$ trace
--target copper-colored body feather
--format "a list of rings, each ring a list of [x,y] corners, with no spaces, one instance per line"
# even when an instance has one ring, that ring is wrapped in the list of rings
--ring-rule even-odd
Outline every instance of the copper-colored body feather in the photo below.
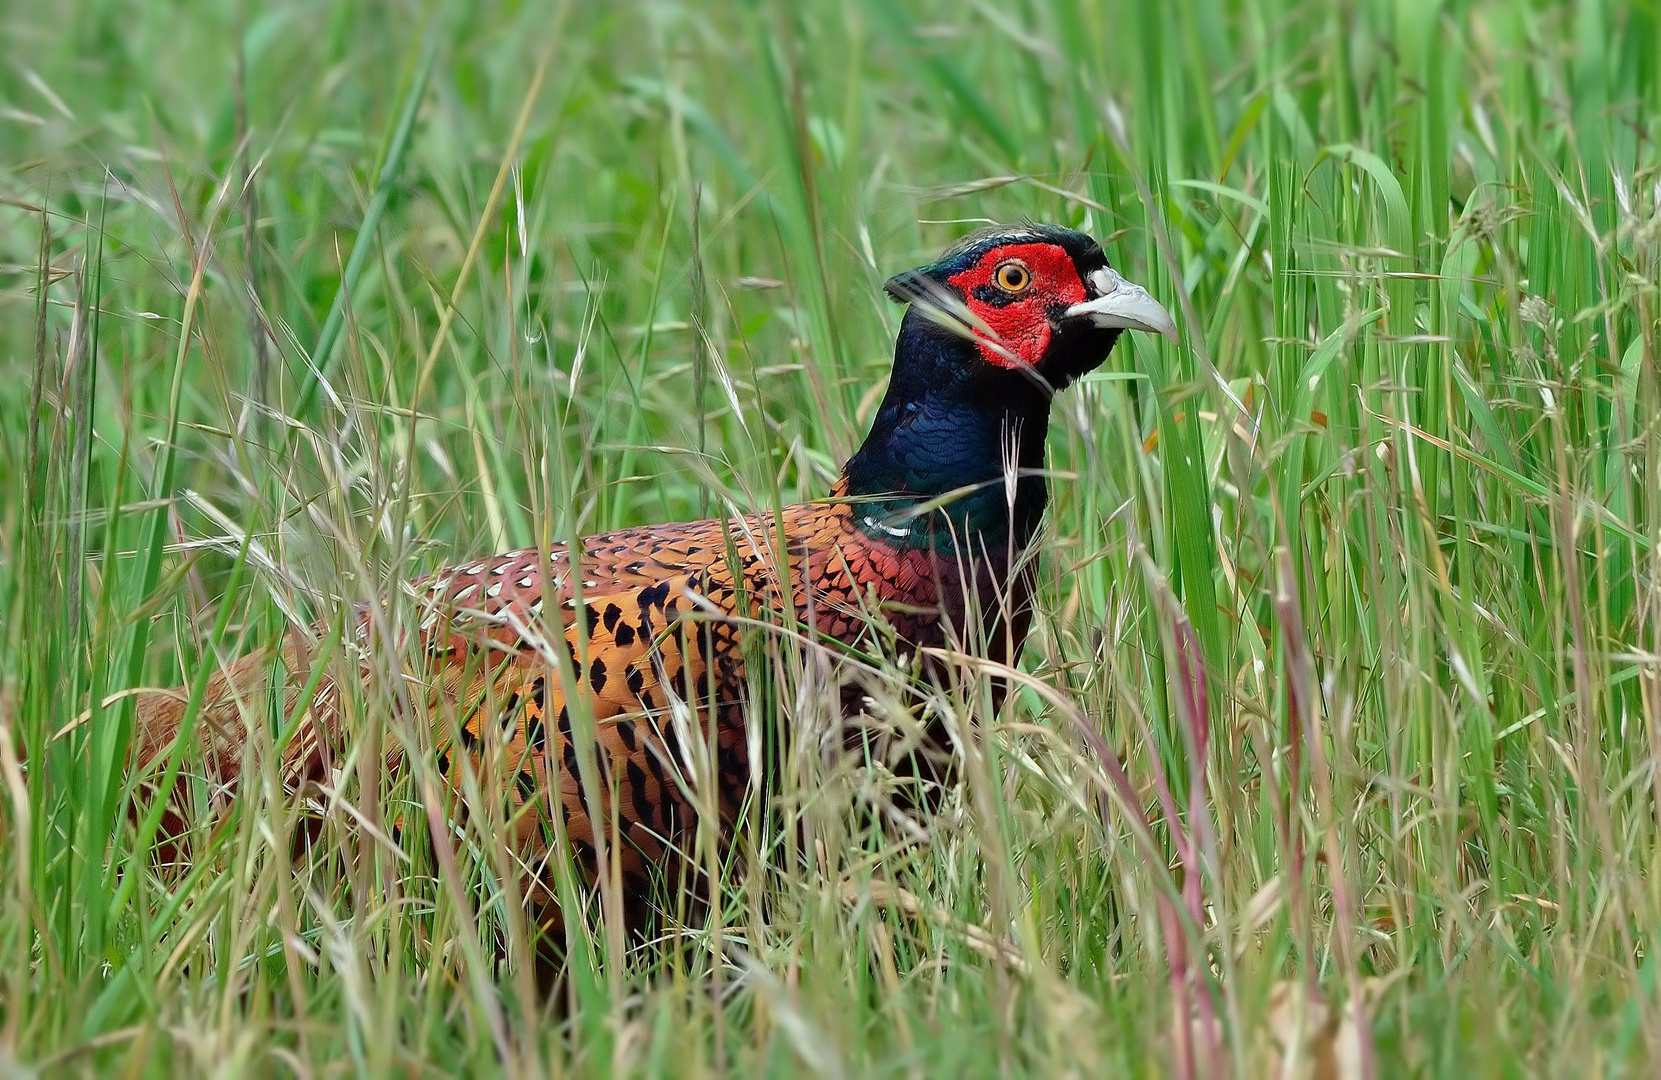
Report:
[[[587,538],[575,579],[565,547],[516,551],[454,567],[416,582],[420,654],[430,666],[414,680],[426,688],[439,771],[459,786],[462,753],[477,767],[484,755],[499,751],[519,852],[534,866],[549,837],[564,832],[583,871],[594,872],[596,816],[601,817],[629,898],[648,895],[650,874],[685,868],[701,803],[730,825],[752,784],[743,639],[747,627],[857,646],[880,620],[909,648],[946,644],[947,627],[960,626],[971,603],[994,612],[1011,598],[985,595],[1000,575],[964,573],[956,556],[919,548],[896,548],[872,538],[856,519],[860,504],[842,500],[786,506],[781,513],[629,529]],[[212,677],[197,722],[206,767],[228,792],[236,785],[247,735],[244,713],[264,707],[272,656],[258,652]],[[287,742],[280,771],[288,788],[326,781],[340,726],[338,689],[324,676],[298,733]],[[140,700],[137,761],[152,771],[172,746],[185,710],[186,694],[169,691]],[[571,706],[578,695],[592,721],[600,808],[585,797]],[[283,650],[285,715],[292,712],[307,669],[306,644],[291,639]],[[702,740],[708,774],[691,776],[685,734]],[[373,628],[367,617],[356,628],[360,644]],[[715,799],[698,794],[713,780]],[[1024,633],[1024,616],[1010,627]]]

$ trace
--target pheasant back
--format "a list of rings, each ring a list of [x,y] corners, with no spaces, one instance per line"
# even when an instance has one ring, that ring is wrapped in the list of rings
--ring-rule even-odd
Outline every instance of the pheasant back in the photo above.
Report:
[[[691,852],[701,813],[726,836],[748,796],[766,798],[769,783],[757,761],[767,740],[750,707],[745,641],[777,636],[842,652],[946,645],[976,609],[984,634],[1018,650],[1026,629],[1024,576],[1019,597],[1001,589],[1010,576],[987,560],[905,541],[907,529],[875,520],[858,502],[836,500],[787,506],[777,513],[628,529],[586,538],[575,567],[566,546],[513,551],[451,568],[411,583],[415,645],[400,681],[421,690],[405,704],[427,720],[436,767],[462,804],[467,769],[482,790],[502,792],[514,849],[528,869],[544,923],[557,920],[548,861],[562,836],[586,880],[595,880],[603,850],[615,862],[627,896],[636,907],[653,894],[653,876],[682,876],[697,864]],[[249,733],[242,714],[259,696],[272,657],[255,654],[214,678],[200,714],[208,767],[218,780],[235,782]],[[283,747],[282,776],[294,791],[330,783],[343,737],[341,686],[325,674],[295,736]],[[152,696],[140,704],[141,760],[153,770],[171,746],[185,709],[180,696]],[[366,655],[389,624],[373,609],[360,616],[351,646]],[[859,685],[848,681],[829,711],[857,717]],[[938,781],[943,745],[909,746],[908,752],[935,761],[925,772]],[[283,666],[306,670],[305,642],[288,643]],[[167,824],[179,831],[185,824],[175,811]],[[287,710],[300,704],[290,686]]]

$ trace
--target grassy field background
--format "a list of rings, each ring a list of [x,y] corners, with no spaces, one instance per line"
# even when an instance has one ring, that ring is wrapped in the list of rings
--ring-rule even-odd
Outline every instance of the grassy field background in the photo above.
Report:
[[[828,1074],[1618,1075],[1650,1072],[1661,1055],[1661,590],[1661,432],[1661,13],[1652,2],[1253,2],[649,3],[15,0],[0,7],[0,1073],[16,1075]],[[484,804],[436,844],[422,817],[423,766],[387,776],[377,748],[423,744],[371,686],[352,707],[353,742],[308,855],[288,842],[299,820],[256,741],[246,796],[201,832],[187,873],[152,868],[154,822],[129,813],[130,687],[175,685],[446,561],[618,527],[823,495],[873,410],[899,316],[878,287],[984,219],[1085,227],[1180,316],[1181,346],[1138,335],[1056,408],[1041,612],[1018,696],[995,714],[982,676],[936,698],[963,734],[966,786],[921,836],[887,823],[865,780],[804,750],[773,818],[748,822],[718,910],[636,950],[600,919],[574,936],[570,978],[551,1005],[530,979],[514,869]],[[801,657],[785,657],[772,717],[812,740],[823,697]],[[186,753],[182,782],[209,795]]]

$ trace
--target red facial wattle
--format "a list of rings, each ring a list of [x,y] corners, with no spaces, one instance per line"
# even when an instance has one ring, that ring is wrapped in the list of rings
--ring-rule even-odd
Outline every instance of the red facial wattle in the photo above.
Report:
[[[963,296],[965,303],[991,334],[975,329],[981,352],[988,363],[1005,368],[1037,365],[1048,349],[1052,332],[1051,312],[1085,301],[1087,292],[1071,256],[1059,244],[1019,243],[990,248],[973,266],[950,277],[947,281]],[[1018,294],[1006,295],[994,280],[999,266],[1013,259],[1019,260],[1031,275],[1031,284]]]

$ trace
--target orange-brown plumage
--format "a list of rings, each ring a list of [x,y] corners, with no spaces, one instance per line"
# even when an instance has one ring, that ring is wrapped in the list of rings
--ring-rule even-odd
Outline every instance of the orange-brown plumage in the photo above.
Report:
[[[502,660],[463,684],[466,694],[503,703],[497,709],[460,707],[456,741],[474,751],[491,735],[503,741],[508,767],[530,775],[518,790],[533,793],[545,762],[554,763],[560,824],[583,864],[591,862],[595,823],[580,781],[567,672],[592,721],[600,779],[616,786],[617,855],[625,883],[643,889],[647,872],[684,852],[697,811],[699,777],[686,775],[688,755],[672,713],[682,707],[711,744],[717,814],[729,824],[750,787],[749,739],[743,710],[747,682],[741,640],[747,624],[857,645],[879,616],[912,644],[942,644],[946,625],[962,618],[961,606],[938,602],[958,578],[955,568],[921,550],[889,559],[891,574],[879,577],[873,567],[888,556],[854,525],[856,504],[835,501],[787,506],[776,520],[769,514],[627,530],[586,539],[578,586],[572,579],[565,550],[556,547],[545,564],[533,548],[440,573],[427,584],[427,649],[452,670],[469,666],[462,657],[488,649]],[[533,813],[521,815],[521,840],[531,844],[547,826]],[[441,770],[454,769],[453,744],[440,750]]]

